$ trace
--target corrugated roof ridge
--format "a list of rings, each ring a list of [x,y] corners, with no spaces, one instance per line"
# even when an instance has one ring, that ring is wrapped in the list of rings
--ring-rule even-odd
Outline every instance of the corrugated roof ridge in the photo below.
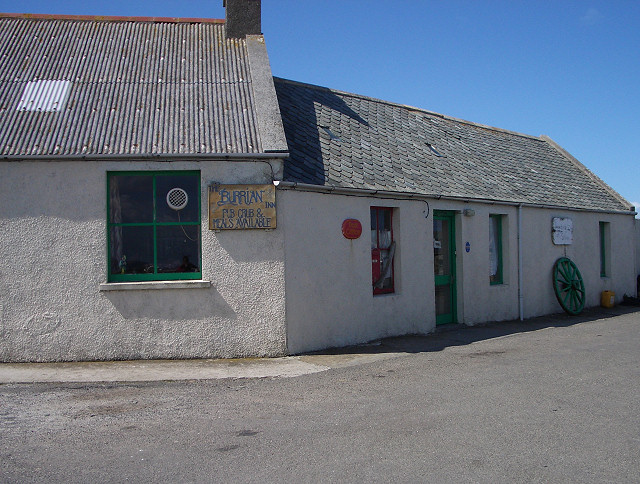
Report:
[[[84,21],[100,21],[123,22],[139,22],[162,23],[210,23],[225,24],[225,19],[167,17],[147,17],[123,16],[78,15],[56,14],[40,14],[18,13],[0,13],[0,18],[20,19],[29,20],[61,20]]]
[[[622,205],[626,206],[628,210],[632,209],[633,205],[612,188],[598,176],[590,170],[577,159],[548,136],[543,135],[539,138],[551,146],[572,163],[582,172],[599,185],[612,196],[618,200]]]
[[[318,90],[335,93],[343,96],[366,100],[377,103],[406,109],[407,110],[441,118],[447,120],[472,126],[480,128],[521,137],[541,142],[545,142],[541,137],[518,132],[470,121],[412,106],[388,101],[372,97],[311,84],[302,82],[285,79],[273,76],[276,80],[291,84],[298,85]]]

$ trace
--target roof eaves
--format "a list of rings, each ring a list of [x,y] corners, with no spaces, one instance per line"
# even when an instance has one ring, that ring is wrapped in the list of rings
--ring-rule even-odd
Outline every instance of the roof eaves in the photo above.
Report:
[[[0,160],[11,162],[48,161],[163,161],[170,161],[217,160],[242,161],[265,160],[278,160],[289,157],[289,153],[133,153],[111,154],[107,153],[103,154],[66,154],[36,154],[35,155],[25,154],[0,155]]]
[[[479,203],[487,205],[510,206],[518,206],[541,209],[565,210],[572,212],[582,212],[616,214],[629,214],[624,210],[583,208],[567,205],[540,203],[535,203],[526,201],[505,199],[476,197],[467,195],[461,195],[426,192],[414,192],[375,188],[365,188],[352,186],[324,185],[287,181],[279,181],[276,185],[278,189],[306,191],[335,194],[336,195],[351,195],[376,198],[411,199],[420,200],[449,200],[467,203]]]

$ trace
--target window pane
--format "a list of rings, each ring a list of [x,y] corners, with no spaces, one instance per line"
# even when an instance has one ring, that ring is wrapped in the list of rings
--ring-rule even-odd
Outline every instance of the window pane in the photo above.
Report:
[[[156,218],[158,222],[199,222],[199,206],[200,202],[198,194],[199,183],[199,179],[197,175],[157,175],[156,180]],[[184,191],[187,195],[185,208],[171,208],[167,200],[167,195],[173,189],[179,189]]]
[[[132,274],[153,273],[153,227],[146,226],[142,227],[121,226],[111,227],[110,240],[111,252],[110,257],[112,274]]]
[[[191,225],[181,225],[175,226],[161,226],[157,227],[157,260],[159,273],[192,272],[200,272],[200,249],[199,245],[200,237],[200,227]]]
[[[394,286],[393,261],[393,241],[391,228],[392,208],[371,207],[370,211],[371,217],[371,236],[372,258],[372,271],[374,287],[374,294],[393,292]]]
[[[501,222],[501,216],[497,215],[491,215],[489,221],[489,262],[490,282],[496,284],[502,283],[502,273]]]
[[[490,217],[489,238],[489,251],[490,271],[490,275],[494,277],[497,273],[498,267],[497,240],[497,221],[495,217]]]
[[[378,240],[379,248],[384,249],[388,249],[390,246],[392,241],[391,226],[391,210],[379,209],[378,212]]]
[[[153,178],[149,176],[125,175],[112,175],[109,180],[110,196],[110,222],[115,223],[148,223],[153,222]]]
[[[609,228],[609,222],[599,222],[600,246],[600,273],[601,277],[606,277],[610,275],[609,272],[610,262],[608,250]]]
[[[390,259],[390,250],[380,250],[381,267],[385,268],[388,264],[392,264],[392,261]],[[388,289],[393,287],[393,274],[390,269],[388,276],[383,279],[381,287],[378,289]]]
[[[384,210],[380,209],[377,212],[377,226],[378,248],[386,248],[388,247],[386,239],[384,235],[385,230],[384,219],[385,215]]]
[[[449,220],[434,219],[434,275],[441,276],[450,275],[449,233]]]
[[[450,314],[452,310],[451,301],[451,293],[452,295],[451,286],[448,284],[444,285],[440,285],[435,287],[435,293],[436,315]]]
[[[370,209],[371,217],[371,248],[377,248],[378,244],[377,235],[377,211],[374,207]]]

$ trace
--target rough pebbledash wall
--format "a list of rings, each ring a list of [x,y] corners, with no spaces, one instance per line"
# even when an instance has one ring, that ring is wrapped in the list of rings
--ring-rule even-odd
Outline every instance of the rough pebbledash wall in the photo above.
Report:
[[[519,319],[518,206],[446,200],[405,200],[317,193],[291,189],[279,191],[279,213],[286,240],[285,246],[288,350],[293,353],[361,343],[384,337],[435,331],[435,305],[433,233],[433,214],[435,210],[451,211],[455,221],[457,321],[468,325]],[[525,206],[521,212],[522,288],[524,319],[563,311],[553,292],[552,273],[554,263],[560,257],[567,256],[578,266],[585,284],[587,307],[598,306],[602,290],[614,291],[618,303],[635,289],[634,258],[634,220],[630,214],[615,214]],[[372,295],[370,217],[370,206],[385,206],[394,208],[393,227],[396,249],[394,262],[395,290],[394,294]],[[491,285],[489,278],[489,215],[502,215],[503,284]],[[554,245],[552,239],[552,221],[554,217],[572,218],[573,224],[573,244],[565,246]],[[608,276],[600,277],[599,222],[609,223],[611,237]],[[360,239],[348,240],[341,234],[341,223],[348,218],[358,219],[364,228]],[[473,216],[463,216],[463,210],[473,209]]]
[[[265,231],[261,230],[212,232],[208,229],[207,200],[209,183],[271,183],[271,168],[267,163],[245,162],[106,162],[61,161],[57,162],[0,162],[0,323],[0,361],[21,362],[171,358],[200,358],[280,355],[285,353],[284,251],[283,234],[280,230]],[[106,207],[106,172],[118,170],[201,170],[202,244],[203,279],[212,282],[210,287],[182,289],[104,291],[99,287],[106,282],[107,260]]]

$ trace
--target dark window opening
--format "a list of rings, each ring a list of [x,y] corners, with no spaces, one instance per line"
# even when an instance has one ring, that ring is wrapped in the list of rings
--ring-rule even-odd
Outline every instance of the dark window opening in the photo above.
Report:
[[[490,277],[490,284],[494,285],[503,284],[503,258],[502,235],[502,215],[490,215],[489,236],[489,255]]]
[[[600,254],[600,277],[608,277],[610,272],[609,249],[609,222],[599,222],[599,232]]]
[[[373,293],[377,294],[390,293],[394,292],[394,271],[393,262],[395,251],[395,242],[393,238],[392,221],[393,209],[388,207],[371,207],[371,238],[372,260],[372,273]]]
[[[201,245],[200,172],[111,172],[107,176],[108,194],[108,245],[109,261],[108,278],[109,282],[130,281],[201,279]]]

